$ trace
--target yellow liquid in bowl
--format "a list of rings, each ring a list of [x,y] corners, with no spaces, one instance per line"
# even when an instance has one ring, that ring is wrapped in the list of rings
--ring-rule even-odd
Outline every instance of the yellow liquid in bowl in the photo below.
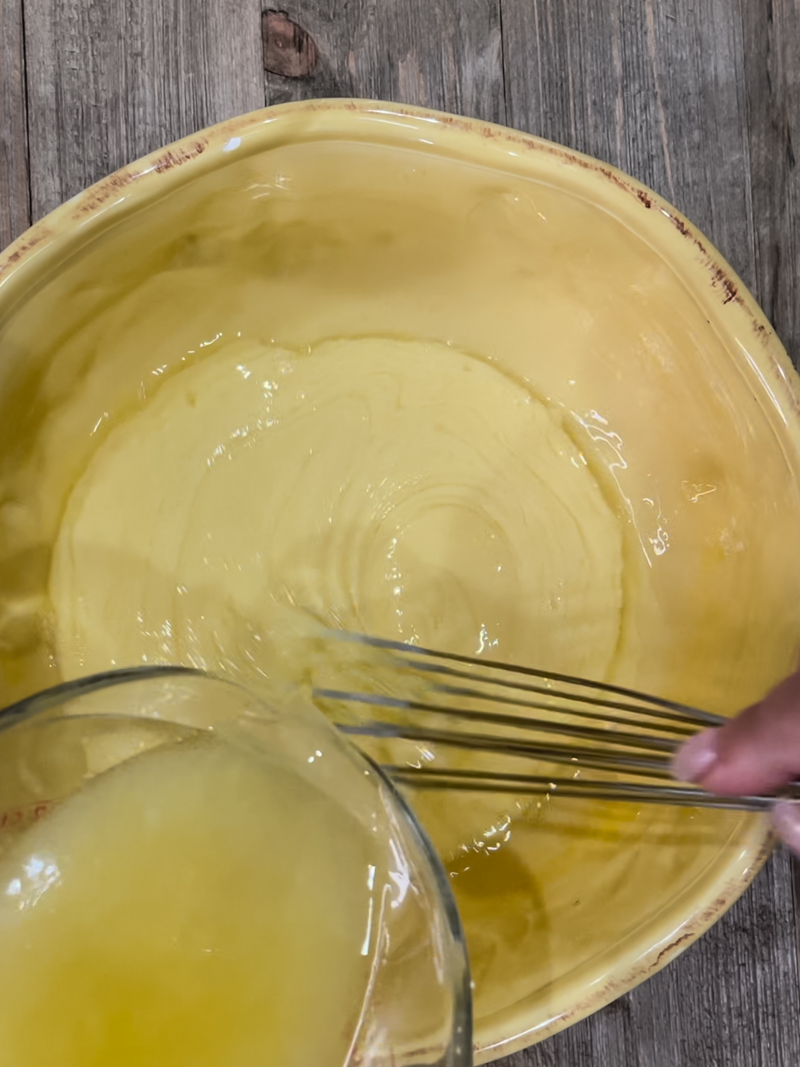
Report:
[[[5,1067],[123,1067],[143,1064],[242,1067],[340,1067],[344,1064],[366,994],[372,953],[365,949],[369,910],[368,874],[373,852],[368,833],[296,775],[219,740],[200,740],[148,753],[105,773],[21,835],[0,856],[0,1063]]]
[[[0,654],[9,689],[31,690],[52,672],[70,676],[139,662],[184,661],[253,681],[304,677],[306,665],[290,649],[308,614],[375,634],[620,682],[719,711],[731,711],[756,698],[794,665],[800,631],[798,437],[745,346],[725,332],[676,266],[616,216],[549,173],[541,180],[387,146],[310,142],[285,146],[233,163],[140,212],[102,237],[8,317],[1,340],[7,353],[0,425]],[[746,875],[761,829],[740,816],[561,802],[472,801],[440,796],[413,798],[450,868],[471,951],[480,1055],[613,996],[618,976],[628,982],[643,954],[667,945],[688,919]]]

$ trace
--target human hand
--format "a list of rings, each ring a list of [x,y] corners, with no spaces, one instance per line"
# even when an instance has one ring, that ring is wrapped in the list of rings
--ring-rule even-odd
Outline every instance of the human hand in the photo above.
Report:
[[[723,726],[702,731],[685,743],[676,755],[672,766],[675,776],[684,781],[694,782],[715,793],[733,795],[773,793],[800,776],[800,670],[783,682],[761,701],[751,706]],[[776,832],[793,851],[800,856],[800,805],[778,801],[772,815]]]

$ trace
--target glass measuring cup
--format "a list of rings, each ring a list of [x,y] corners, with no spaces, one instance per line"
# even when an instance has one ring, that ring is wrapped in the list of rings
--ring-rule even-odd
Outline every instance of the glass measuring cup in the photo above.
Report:
[[[342,1067],[467,1067],[471,1062],[471,1013],[468,964],[456,908],[438,859],[401,797],[379,772],[352,748],[315,708],[298,698],[275,708],[241,685],[183,668],[145,667],[103,674],[57,686],[0,712],[0,873],[5,854],[22,843],[27,832],[102,776],[147,753],[169,751],[211,737],[239,747],[249,759],[262,760],[265,774],[276,765],[355,820],[376,843],[368,926],[369,978]]]

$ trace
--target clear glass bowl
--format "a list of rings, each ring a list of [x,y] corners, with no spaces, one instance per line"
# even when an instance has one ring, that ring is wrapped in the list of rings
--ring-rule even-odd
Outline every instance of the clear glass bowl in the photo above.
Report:
[[[242,728],[250,748],[280,759],[281,765],[323,791],[327,802],[340,806],[377,836],[387,863],[379,867],[375,898],[387,905],[377,908],[371,977],[345,1067],[465,1067],[472,1063],[471,999],[468,961],[459,918],[446,876],[435,853],[404,800],[382,774],[337,733],[318,710],[301,700],[275,708],[243,686],[188,669],[165,667],[144,667],[96,675],[57,686],[0,711],[0,853],[30,825],[102,773],[150,749],[177,744],[204,731],[221,733],[233,723]]]

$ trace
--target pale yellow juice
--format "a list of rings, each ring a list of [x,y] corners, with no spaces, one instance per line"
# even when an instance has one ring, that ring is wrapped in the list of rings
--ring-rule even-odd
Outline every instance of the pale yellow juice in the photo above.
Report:
[[[0,1065],[6,1067],[340,1067],[344,1064],[357,1024],[369,976],[370,954],[368,937],[370,842],[358,824],[308,784],[282,767],[218,740],[189,741],[140,756],[98,778],[15,840],[0,858]]]

